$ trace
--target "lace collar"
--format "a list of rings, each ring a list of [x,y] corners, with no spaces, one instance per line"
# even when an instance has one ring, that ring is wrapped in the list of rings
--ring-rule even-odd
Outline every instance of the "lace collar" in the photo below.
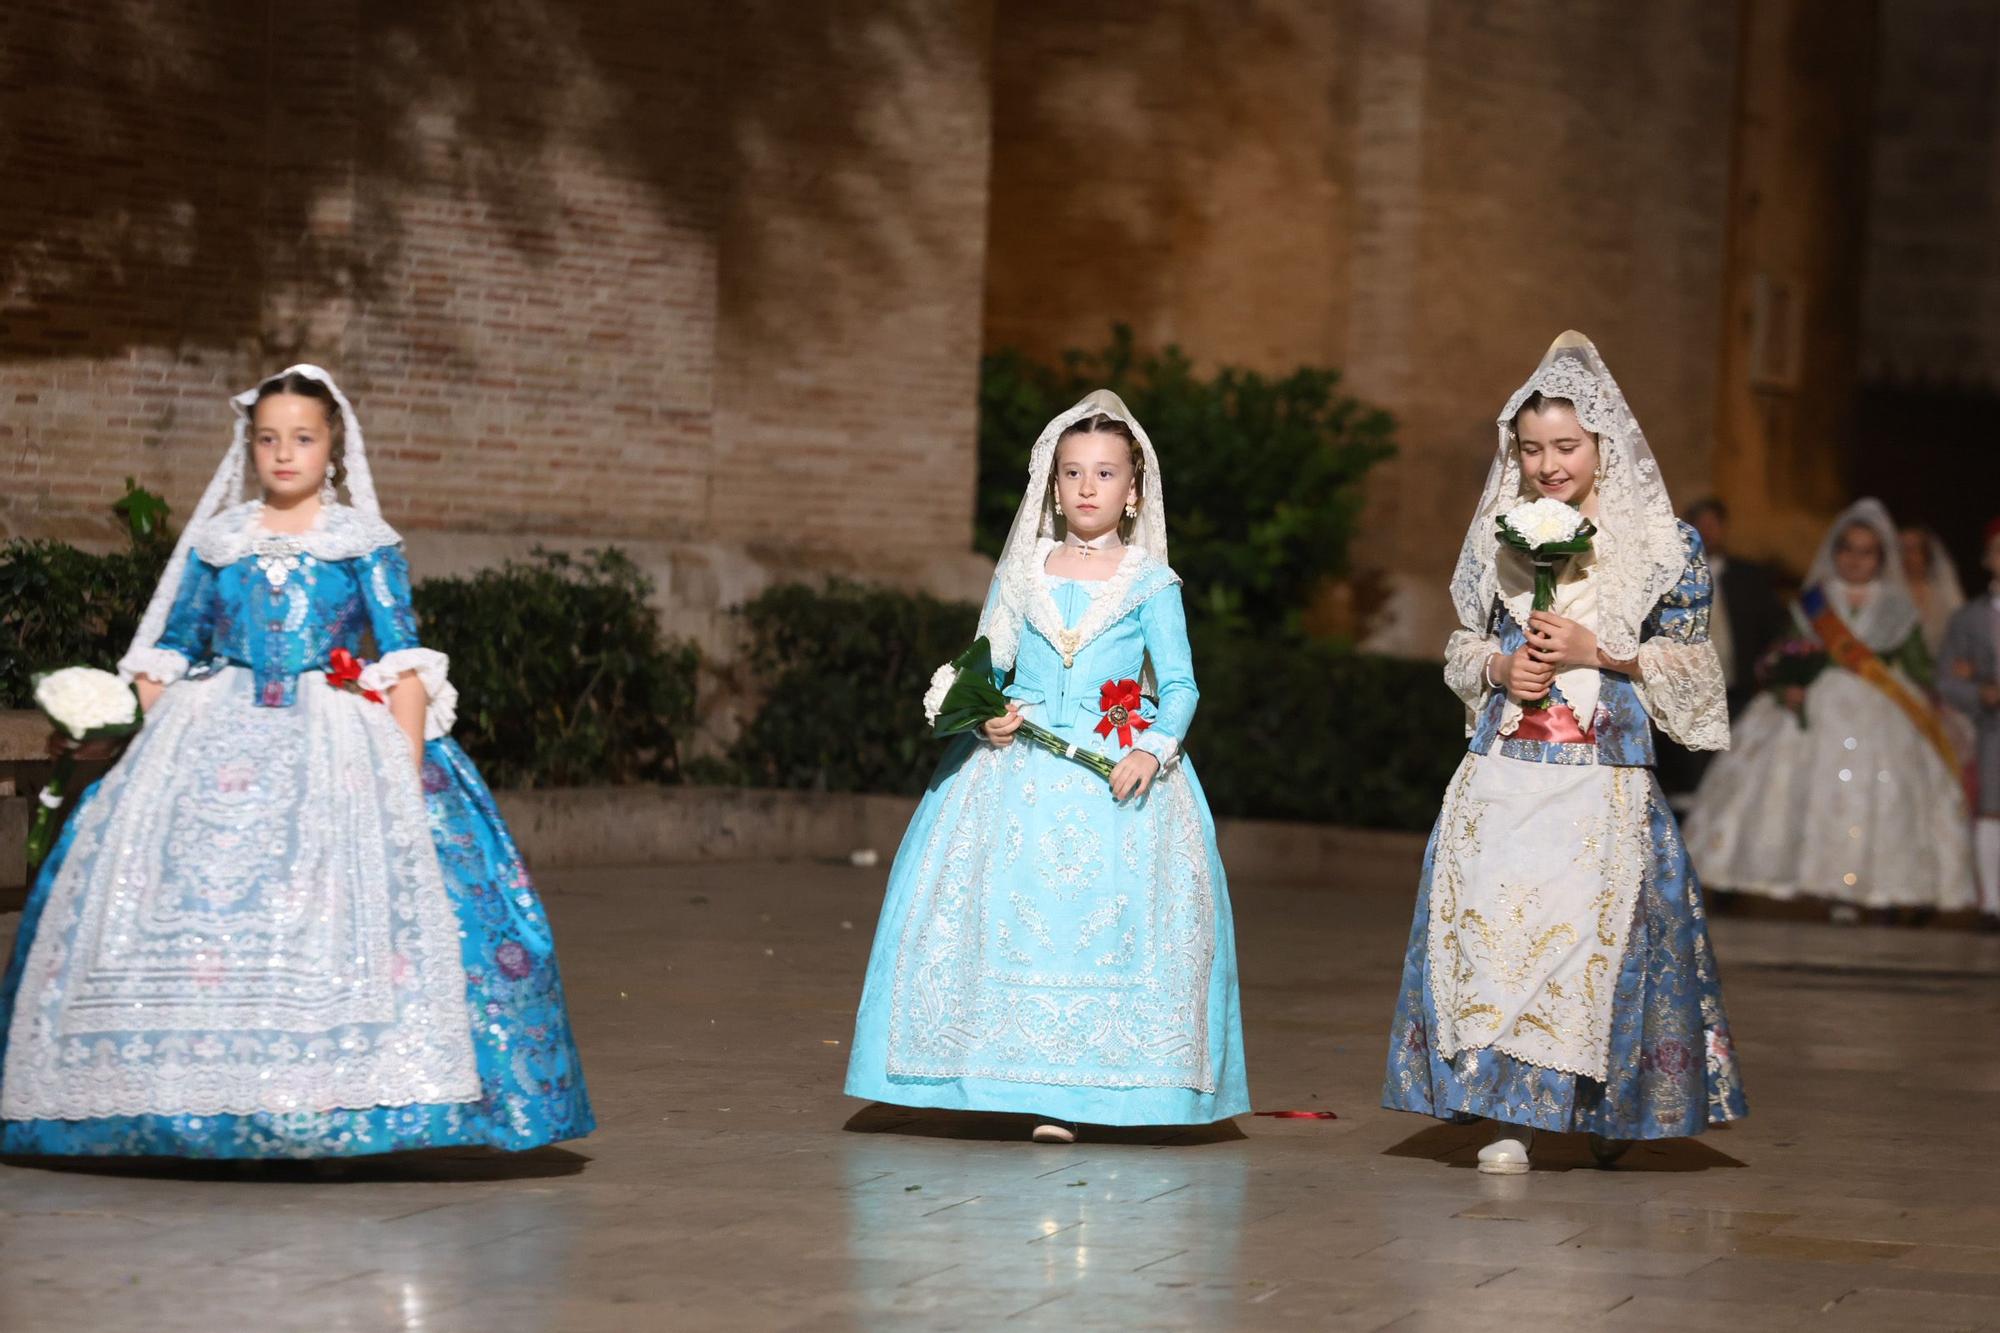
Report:
[[[1062,654],[1065,667],[1071,666],[1082,649],[1162,587],[1178,581],[1171,571],[1142,547],[1125,546],[1116,571],[1109,579],[1085,584],[1090,589],[1090,605],[1074,628],[1065,625],[1042,567],[1057,544],[1051,537],[1039,541],[1035,560],[1025,568],[1017,566],[1003,576],[1000,595],[1008,614],[1003,618],[1006,628],[1005,663],[1011,665],[1018,650],[1019,626],[1026,623]],[[996,641],[996,662],[1001,661],[1000,646]]]
[[[259,550],[279,546],[326,561],[354,559],[383,547],[398,545],[401,537],[386,523],[345,505],[323,506],[313,525],[301,534],[270,533],[259,523],[264,506],[260,499],[235,505],[211,518],[192,537],[191,548],[204,562],[221,569]]]

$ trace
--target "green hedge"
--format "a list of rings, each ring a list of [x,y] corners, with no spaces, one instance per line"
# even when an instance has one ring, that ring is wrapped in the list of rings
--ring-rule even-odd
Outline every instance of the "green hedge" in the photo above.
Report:
[[[455,735],[496,788],[679,780],[680,740],[693,727],[698,656],[691,646],[665,643],[648,600],[651,584],[623,553],[603,550],[575,558],[537,551],[532,559],[460,579],[430,579],[415,584],[414,597],[427,644],[448,654],[461,705]],[[32,708],[32,673],[68,665],[114,666],[134,632],[172,544],[161,501],[134,487],[117,507],[132,533],[131,550],[96,556],[58,542],[15,540],[0,547],[0,707]]]
[[[1185,580],[1190,616],[1203,621],[1290,631],[1325,580],[1346,575],[1367,472],[1395,452],[1393,418],[1345,394],[1338,370],[1305,366],[1276,378],[1228,366],[1203,376],[1177,347],[1141,354],[1128,327],[1117,325],[1110,345],[1095,352],[1071,351],[1049,366],[1005,350],[982,361],[976,545],[997,557],[1022,495],[1030,449],[1049,420],[1097,386],[1116,389],[1143,424],[1159,456],[1168,510],[1172,564]]]
[[[55,541],[12,540],[0,547],[0,709],[33,707],[31,679],[35,673],[75,665],[113,669],[133,637],[174,542],[164,525],[166,506],[127,478],[127,494],[113,507],[128,524],[129,549],[111,554],[92,554]]]
[[[730,752],[727,769],[703,776],[753,785],[819,790],[910,794],[922,791],[942,748],[924,732],[921,700],[936,667],[962,651],[975,634],[976,606],[837,580],[822,589],[797,584],[772,587],[741,608],[750,641],[744,660],[761,703]]]
[[[1201,701],[1187,747],[1216,815],[1301,820],[1407,830],[1427,830],[1463,750],[1462,707],[1444,686],[1438,665],[1363,654],[1298,640],[1274,645],[1248,635],[1196,627],[1193,642]],[[963,649],[975,630],[977,607],[837,582],[824,590],[793,584],[773,588],[743,608],[751,643],[748,661],[764,701],[731,753],[731,779],[759,785],[821,790],[914,793],[922,791],[943,749],[923,729],[920,701],[933,669]]]
[[[1187,747],[1216,814],[1424,832],[1433,824],[1448,781],[1465,754],[1464,707],[1444,684],[1440,664],[1356,652],[1333,645],[1304,642],[1270,644],[1245,635],[1194,630],[1193,648],[1201,701]]]
[[[579,557],[537,549],[532,558],[462,578],[433,578],[415,585],[414,598],[426,644],[447,653],[461,702],[454,734],[495,787],[535,787],[677,781],[681,776],[679,742],[695,721],[697,653],[692,646],[666,643],[649,600],[652,583],[620,550],[590,551]]]

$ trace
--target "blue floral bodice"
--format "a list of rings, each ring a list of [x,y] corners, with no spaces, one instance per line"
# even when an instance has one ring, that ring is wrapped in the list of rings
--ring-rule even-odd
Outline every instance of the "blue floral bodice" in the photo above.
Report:
[[[289,707],[294,702],[297,679],[302,672],[324,670],[337,647],[363,657],[366,638],[373,638],[373,656],[419,647],[407,561],[399,544],[384,544],[341,559],[313,554],[313,549],[342,549],[323,541],[286,542],[261,535],[245,540],[198,542],[190,555],[178,594],[156,648],[181,656],[191,677],[208,674],[228,664],[247,668],[255,675],[255,702],[266,707]]]

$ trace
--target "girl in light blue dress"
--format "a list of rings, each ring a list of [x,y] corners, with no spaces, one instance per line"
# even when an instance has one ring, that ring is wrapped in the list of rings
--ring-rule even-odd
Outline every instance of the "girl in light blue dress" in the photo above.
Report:
[[[892,869],[857,1018],[846,1086],[849,1095],[900,1105],[1034,1114],[1037,1141],[1072,1142],[1078,1123],[1122,1126],[1208,1123],[1248,1111],[1231,914],[1213,824],[1199,782],[1180,748],[1198,701],[1178,579],[1168,564],[1160,470],[1146,434],[1115,394],[1099,390],[1053,420],[1035,444],[1027,489],[980,621],[1015,712],[951,743],[917,810]],[[1022,716],[1117,761],[1109,780],[1072,760],[1014,739]]]
[[[12,1154],[329,1159],[455,1144],[520,1150],[587,1134],[593,1126],[543,908],[488,789],[449,733],[456,699],[443,655],[420,645],[400,537],[381,519],[357,417],[323,370],[299,365],[236,398],[236,437],[181,537],[121,671],[138,685],[146,724],[119,762],[82,799],[36,879],[0,990],[0,1151]],[[253,471],[263,498],[231,504]]]

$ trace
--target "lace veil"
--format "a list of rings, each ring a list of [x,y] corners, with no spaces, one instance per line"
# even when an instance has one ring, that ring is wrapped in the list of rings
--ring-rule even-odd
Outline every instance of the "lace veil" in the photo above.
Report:
[[[1104,415],[1128,425],[1141,449],[1144,469],[1138,513],[1129,541],[1163,564],[1169,563],[1163,485],[1157,455],[1143,427],[1116,393],[1098,388],[1049,422],[1037,439],[1031,453],[1027,486],[994,573],[1002,594],[991,599],[981,618],[978,633],[990,639],[995,667],[1004,671],[1014,666],[1025,609],[1004,593],[1007,588],[1033,587],[1040,575],[1044,541],[1060,539],[1063,521],[1052,496],[1051,478],[1058,441],[1069,427],[1091,416]]]
[[[338,406],[344,423],[343,464],[346,472],[345,485],[351,507],[370,520],[380,522],[380,510],[360,425],[351,404],[326,371],[314,365],[298,363],[230,399],[235,412],[232,441],[179,536],[126,655],[136,661],[159,640],[179,592],[190,550],[201,527],[223,510],[255,494],[255,475],[247,448],[252,410],[263,384],[293,373],[326,384]],[[121,670],[129,680],[132,670],[121,665]]]
[[[1532,375],[1509,399],[1497,418],[1498,447],[1450,584],[1452,597],[1463,628],[1484,634],[1499,587],[1496,516],[1534,496],[1525,488],[1512,422],[1524,401],[1534,392],[1571,401],[1583,426],[1596,436],[1604,476],[1596,483],[1599,511],[1594,558],[1598,588],[1598,639],[1607,655],[1627,660],[1637,656],[1642,628],[1663,595],[1677,585],[1687,563],[1684,543],[1657,462],[1619,387],[1588,337],[1567,330],[1552,344]]]
[[[1920,613],[1909,591],[1900,550],[1898,529],[1885,505],[1876,498],[1864,498],[1851,505],[1833,520],[1806,575],[1806,586],[1819,585],[1827,589],[1829,604],[1862,640],[1879,653],[1890,653],[1901,647],[1919,623]],[[1856,525],[1872,530],[1882,545],[1883,561],[1865,605],[1857,612],[1838,594],[1843,585],[1835,569],[1835,551],[1842,534]]]

